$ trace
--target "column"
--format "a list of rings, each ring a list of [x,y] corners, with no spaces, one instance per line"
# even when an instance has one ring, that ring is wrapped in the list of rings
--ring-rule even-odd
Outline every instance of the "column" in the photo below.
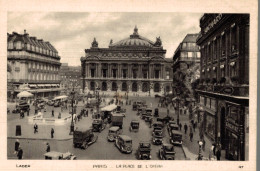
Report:
[[[117,78],[121,78],[121,64],[119,63],[117,63],[117,70],[118,70],[117,74]]]
[[[107,77],[110,78],[110,63],[108,63],[107,73]]]

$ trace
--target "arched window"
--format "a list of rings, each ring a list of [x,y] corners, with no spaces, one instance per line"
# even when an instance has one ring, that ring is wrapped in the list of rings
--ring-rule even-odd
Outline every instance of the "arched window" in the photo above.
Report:
[[[107,91],[107,83],[106,82],[102,82],[102,91]]]
[[[112,91],[117,91],[117,86],[116,82],[113,82],[112,85]]]
[[[155,83],[154,86],[154,92],[159,92],[160,90],[160,84],[159,83]]]
[[[128,83],[124,82],[122,84],[122,91],[127,91],[127,84]]]
[[[137,92],[137,83],[135,81],[132,85],[132,90],[133,92]]]
[[[142,87],[142,91],[145,92],[147,92],[149,90],[148,85],[148,83],[143,83]]]

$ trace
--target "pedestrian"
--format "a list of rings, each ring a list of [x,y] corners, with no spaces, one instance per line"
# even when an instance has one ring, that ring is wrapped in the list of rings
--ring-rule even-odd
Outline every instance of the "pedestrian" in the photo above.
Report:
[[[52,109],[52,117],[54,117],[54,109]]]
[[[193,122],[193,129],[195,133],[195,129],[196,127],[195,122]]]
[[[46,112],[46,106],[44,106],[44,112]]]
[[[179,124],[180,132],[182,128],[182,124],[180,122]]]
[[[220,147],[217,147],[216,156],[218,161],[219,160],[220,160],[221,155],[221,151]]]
[[[55,129],[51,128],[51,138],[54,138],[54,130]]]
[[[18,149],[18,151],[17,156],[20,161],[23,157],[23,151],[21,147],[21,145]]]
[[[86,114],[87,118],[88,117],[88,113],[89,111],[87,109]]]
[[[215,157],[216,155],[216,143],[213,143],[214,148],[213,146],[213,153]]]
[[[192,143],[193,139],[193,133],[194,132],[190,131],[190,140]]]
[[[27,111],[27,116],[29,116],[30,108],[28,108]]]
[[[16,139],[15,145],[15,149],[14,154],[18,154],[18,150],[19,150],[20,143],[18,139]]]
[[[205,151],[205,148],[206,142],[204,138],[202,141],[203,142],[202,147],[203,151]]]
[[[34,127],[34,134],[37,133],[38,133],[38,126],[35,122]]]
[[[185,135],[187,132],[188,127],[186,123],[185,123],[184,127]]]
[[[46,152],[50,152],[50,147],[49,143],[46,143],[47,146],[46,151]],[[49,159],[49,157],[45,156],[45,159]]]
[[[213,152],[214,150],[214,146],[215,148],[214,144],[215,143],[213,143],[210,149],[209,154],[209,160],[212,160],[214,157],[215,156]]]

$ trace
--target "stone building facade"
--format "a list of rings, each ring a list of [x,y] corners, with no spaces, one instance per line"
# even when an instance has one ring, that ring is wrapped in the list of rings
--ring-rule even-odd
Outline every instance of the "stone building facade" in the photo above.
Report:
[[[197,41],[201,51],[201,59],[200,64],[201,66],[200,85],[197,91],[199,95],[199,102],[205,111],[202,116],[203,128],[206,135],[216,142],[218,142],[222,145],[222,149],[226,150],[226,158],[232,160],[248,160],[249,144],[248,138],[249,134],[249,51],[249,31],[250,21],[248,14],[204,14],[200,20],[201,31]]]
[[[135,26],[134,33],[130,37],[115,43],[111,40],[108,48],[99,48],[98,43],[95,38],[90,49],[85,49],[85,57],[81,57],[83,87],[85,91],[94,91],[98,86],[103,91],[111,92],[112,91],[126,92],[130,93],[135,92],[150,94],[151,95],[156,94],[160,94],[171,91],[172,75],[172,60],[165,58],[166,50],[163,49],[160,37],[156,38],[156,42],[153,42],[148,39],[143,37],[138,34],[138,30]]]
[[[24,31],[24,34],[19,34],[15,32],[11,34],[7,33],[7,63],[9,70],[7,73],[8,89],[8,97],[16,98],[16,94],[22,91],[21,87],[27,86],[26,90],[34,94],[37,94],[37,97],[46,97],[58,95],[60,91],[60,79],[58,75],[59,70],[60,66],[60,57],[56,49],[50,43],[37,38],[29,36],[29,34]]]

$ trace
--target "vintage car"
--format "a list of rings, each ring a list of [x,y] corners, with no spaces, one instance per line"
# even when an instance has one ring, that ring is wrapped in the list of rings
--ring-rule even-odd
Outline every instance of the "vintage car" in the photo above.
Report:
[[[138,107],[137,114],[138,115],[142,114],[145,110],[147,108],[141,107],[139,109]]]
[[[80,148],[85,149],[90,145],[96,142],[98,138],[98,136],[94,135],[93,131],[91,130],[93,129],[78,129],[78,128],[74,131],[73,136],[73,143],[75,148]]]
[[[151,150],[151,144],[148,142],[141,142],[140,141],[139,146],[136,153],[137,157],[137,159],[142,160],[147,160],[151,159],[151,152],[150,154]]]
[[[157,108],[155,108],[154,113],[154,117],[159,117],[159,109]]]
[[[154,145],[158,145],[162,144],[163,140],[163,134],[162,129],[157,129],[155,128],[152,135],[152,141]]]
[[[118,104],[116,111],[122,113],[126,113],[126,109],[124,109],[120,106]]]
[[[170,144],[163,144],[161,148],[159,150],[159,158],[163,160],[173,160],[175,159],[175,155],[174,146]]]
[[[154,122],[153,125],[154,128],[158,127],[163,128],[164,126],[162,122],[158,121],[156,122]]]
[[[115,141],[116,137],[120,134],[120,128],[117,126],[113,126],[109,128],[108,137],[107,135],[107,140],[111,142]]]
[[[176,130],[172,130],[171,132],[170,141],[172,144],[177,145],[182,145],[183,141],[182,140],[182,133],[180,131]]]
[[[129,131],[132,132],[133,131],[134,132],[138,132],[139,128],[139,121],[135,120],[132,120],[130,124]]]
[[[164,117],[159,117],[158,116],[157,121],[161,121],[163,124],[167,124],[171,119],[172,121],[172,117],[168,116]]]
[[[148,108],[145,110],[146,114],[146,115],[144,119],[146,122],[150,122],[152,119],[152,109]]]
[[[120,135],[116,138],[115,143],[115,145],[121,152],[126,153],[132,153],[132,140],[129,136],[125,135]]]
[[[52,100],[48,100],[47,103],[47,105],[52,106],[54,105],[54,101]]]
[[[132,110],[136,111],[137,110],[144,105],[145,105],[145,102],[139,101],[135,101],[132,106]]]
[[[55,101],[53,105],[55,107],[60,107],[61,103],[59,101]]]
[[[101,119],[94,119],[92,123],[92,126],[93,132],[101,132],[104,128],[105,130],[105,126],[106,126],[103,120]]]
[[[51,151],[44,154],[46,160],[76,160],[77,158],[76,156],[69,152],[64,153],[53,151]]]
[[[167,129],[170,136],[171,136],[172,130],[179,130],[179,126],[175,123],[168,123],[167,125]]]

